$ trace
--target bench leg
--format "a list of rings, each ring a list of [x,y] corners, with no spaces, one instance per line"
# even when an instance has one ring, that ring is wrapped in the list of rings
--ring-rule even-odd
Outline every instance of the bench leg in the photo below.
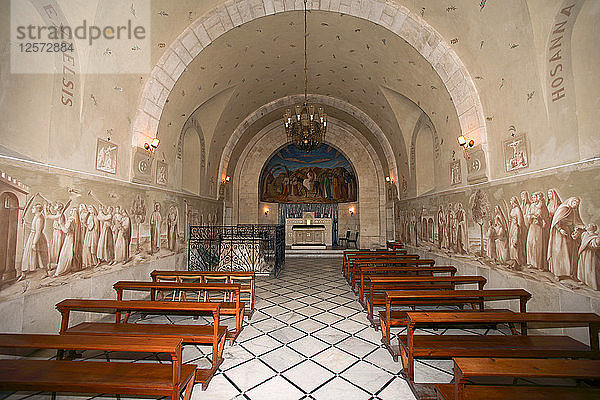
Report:
[[[183,400],[189,400],[191,397],[192,392],[195,381],[195,371],[194,374],[187,383],[183,392]],[[176,399],[179,400],[179,394]]]

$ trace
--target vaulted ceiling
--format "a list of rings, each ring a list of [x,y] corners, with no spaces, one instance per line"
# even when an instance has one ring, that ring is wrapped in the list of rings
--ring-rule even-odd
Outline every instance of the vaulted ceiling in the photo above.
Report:
[[[375,122],[387,137],[399,164],[406,164],[406,149],[410,144],[412,134],[411,127],[405,120],[415,121],[423,111],[429,116],[435,125],[456,131],[459,124],[450,96],[440,78],[429,63],[407,42],[390,31],[369,21],[334,12],[310,11],[308,18],[309,93],[335,98],[357,107]],[[246,117],[262,106],[278,99],[303,93],[303,12],[293,11],[263,17],[244,24],[227,32],[202,51],[187,67],[171,93],[160,120],[159,130],[161,139],[176,142],[183,125],[193,112],[201,126],[207,144],[208,163],[216,169],[223,150],[231,134]],[[371,133],[355,118],[347,112],[326,105],[328,114],[353,126],[364,134],[377,150],[381,148]],[[265,126],[282,116],[284,109],[263,116],[256,126]]]

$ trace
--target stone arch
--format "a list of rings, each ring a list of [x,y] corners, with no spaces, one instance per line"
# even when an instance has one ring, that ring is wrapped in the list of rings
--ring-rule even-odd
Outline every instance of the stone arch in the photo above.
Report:
[[[405,7],[380,0],[364,0],[360,2],[309,2],[307,6],[309,10],[337,12],[368,20],[393,32],[412,46],[430,63],[443,82],[451,97],[457,113],[463,135],[481,145],[488,159],[485,167],[489,169],[491,163],[487,149],[487,134],[483,108],[476,87],[468,71],[456,53],[438,32],[422,18],[415,14]],[[226,2],[189,24],[165,51],[154,68],[141,93],[132,130],[132,145],[140,147],[150,138],[156,135],[159,121],[167,99],[175,84],[185,69],[201,51],[223,34],[236,27],[252,20],[282,12],[303,10],[303,2],[275,2],[271,0],[259,0],[251,4],[247,1]]]
[[[201,193],[202,183],[204,180],[204,161],[205,156],[204,141],[202,131],[199,126],[195,126],[186,122],[181,132],[179,141],[181,146],[178,149],[177,158],[182,161],[183,167],[181,170],[181,185],[183,189],[198,195]]]
[[[418,196],[437,187],[439,178],[437,172],[439,168],[440,149],[439,142],[439,138],[436,130],[428,116],[423,112],[414,127],[411,139],[410,158],[410,185],[409,192]],[[432,179],[429,189],[424,189],[419,181],[418,176],[422,170],[417,171],[417,159],[423,159],[423,147],[419,146],[422,135],[428,131],[431,135],[431,142],[429,147],[431,148],[431,162],[428,166],[433,170],[430,172]],[[421,149],[421,157],[416,156]]]
[[[388,164],[388,169],[389,175],[393,178],[400,176],[391,145],[383,132],[380,128],[368,115],[358,108],[346,102],[329,96],[309,94],[308,98],[310,102],[331,106],[348,113],[356,118],[374,134],[383,150]],[[299,95],[292,95],[272,101],[260,107],[254,112],[247,117],[237,126],[224,148],[221,157],[218,176],[222,180],[226,175],[231,154],[234,150],[237,143],[247,128],[263,116],[273,111],[284,107],[288,107],[303,101],[303,96]],[[405,149],[402,149],[405,157],[406,153]]]
[[[383,167],[371,144],[351,126],[342,121],[332,118],[328,120],[328,131],[332,133],[325,140],[342,151],[355,168],[358,180],[358,197],[360,234],[359,238],[361,247],[367,247],[385,240],[386,227],[385,210],[385,175]],[[233,189],[234,223],[257,223],[259,212],[259,176],[264,164],[273,153],[287,142],[285,135],[281,135],[281,128],[278,121],[274,121],[256,134],[240,155],[240,162],[236,163],[235,171],[231,172]],[[244,210],[243,216],[248,220],[241,221],[240,207]],[[357,163],[358,158],[363,161]],[[244,187],[242,191],[242,181]]]

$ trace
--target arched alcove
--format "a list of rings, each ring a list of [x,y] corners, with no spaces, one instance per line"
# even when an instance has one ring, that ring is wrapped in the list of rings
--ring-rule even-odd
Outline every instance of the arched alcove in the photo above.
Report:
[[[182,159],[182,189],[198,195],[200,192],[201,177],[203,176],[202,151],[200,136],[199,132],[194,127],[189,127],[183,132]]]
[[[428,192],[435,188],[435,168],[434,161],[433,138],[432,130],[428,125],[423,125],[417,134],[415,146],[415,164],[414,168],[416,181],[416,188],[418,196]]]

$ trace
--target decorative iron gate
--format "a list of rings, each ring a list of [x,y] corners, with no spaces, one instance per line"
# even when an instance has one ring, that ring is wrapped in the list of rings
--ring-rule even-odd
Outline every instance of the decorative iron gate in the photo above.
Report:
[[[188,270],[221,271],[253,271],[257,273],[270,274],[277,276],[285,261],[285,225],[252,225],[223,226],[190,226],[188,265]]]

